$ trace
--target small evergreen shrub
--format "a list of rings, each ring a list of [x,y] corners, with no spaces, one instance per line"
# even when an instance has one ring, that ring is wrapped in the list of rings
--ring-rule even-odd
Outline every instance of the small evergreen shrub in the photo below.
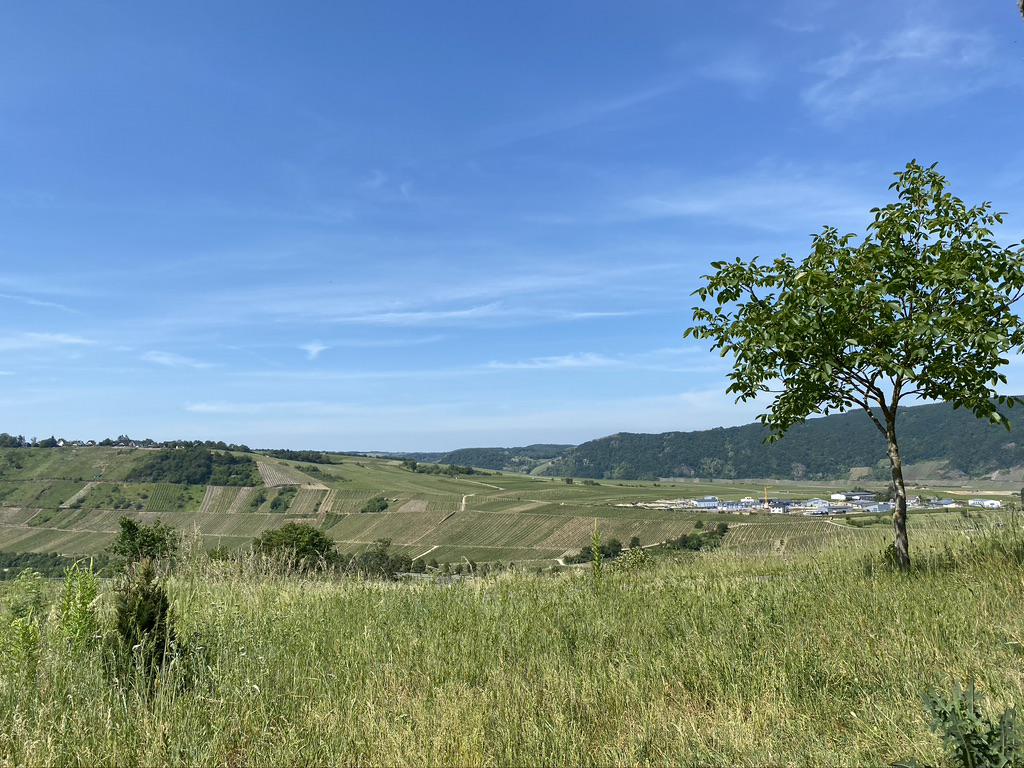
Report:
[[[115,606],[116,617],[112,648],[116,670],[127,680],[133,679],[132,671],[137,672],[143,680],[152,685],[175,645],[174,629],[169,620],[170,602],[165,589],[156,574],[152,561],[147,559],[129,568],[117,591]]]

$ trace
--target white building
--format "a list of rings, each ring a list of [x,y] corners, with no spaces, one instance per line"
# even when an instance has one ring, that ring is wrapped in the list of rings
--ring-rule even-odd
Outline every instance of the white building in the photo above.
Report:
[[[891,502],[878,502],[862,508],[864,512],[871,513],[891,513],[894,508],[894,504]]]
[[[695,504],[698,509],[717,509],[720,504],[719,498],[715,496],[707,496],[696,500]]]
[[[1002,507],[1002,502],[997,500],[987,499],[971,499],[967,502],[969,507],[978,507],[988,509],[998,509]]]

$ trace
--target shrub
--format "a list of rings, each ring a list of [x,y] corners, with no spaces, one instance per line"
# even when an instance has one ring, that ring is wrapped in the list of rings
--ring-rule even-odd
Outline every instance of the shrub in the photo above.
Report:
[[[626,551],[623,556],[614,562],[614,566],[618,569],[633,573],[641,571],[649,565],[652,559],[646,550],[636,547]]]
[[[174,631],[169,619],[170,602],[165,589],[158,579],[152,561],[147,559],[133,565],[122,580],[117,592],[115,607],[116,618],[113,645],[115,668],[121,675],[130,680],[133,667],[150,686],[167,660],[168,654],[174,643]]]
[[[386,497],[381,495],[368,500],[363,506],[360,511],[362,513],[377,513],[386,511],[390,505]]]
[[[152,526],[145,525],[127,517],[122,517],[119,522],[120,530],[118,536],[108,548],[115,561],[123,567],[145,560],[173,560],[180,548],[180,535],[174,528],[158,521]]]
[[[320,565],[333,564],[338,560],[334,541],[319,529],[307,524],[290,523],[278,528],[265,531],[253,543],[253,550],[265,556],[284,562],[289,562],[301,570],[306,570]]]
[[[86,569],[77,563],[66,570],[64,583],[59,605],[57,629],[62,638],[72,647],[81,648],[99,635],[99,626],[97,616],[97,605],[99,590],[99,581],[90,564]]]
[[[296,497],[298,490],[296,486],[289,486],[280,489],[270,505],[270,511],[276,513],[282,513],[287,511],[292,501]]]
[[[349,572],[371,578],[393,578],[400,573],[412,572],[415,564],[407,554],[394,554],[390,552],[391,544],[390,539],[379,539],[366,549],[349,557],[347,568]]]
[[[44,581],[42,575],[34,570],[26,568],[18,576],[9,588],[7,602],[8,608],[13,616],[17,619],[25,619],[41,616],[44,605],[43,591]]]

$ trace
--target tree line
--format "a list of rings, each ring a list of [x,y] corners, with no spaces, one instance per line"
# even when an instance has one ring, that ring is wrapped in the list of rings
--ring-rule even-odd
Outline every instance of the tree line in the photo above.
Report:
[[[712,528],[706,530],[703,521],[697,521],[695,525],[696,531],[688,534],[683,534],[676,538],[661,542],[655,547],[664,550],[680,550],[699,551],[717,547],[728,531],[728,524],[720,521]],[[588,546],[581,548],[578,553],[564,558],[565,564],[580,564],[593,562],[600,554],[601,559],[613,560],[622,556],[625,552],[643,549],[639,536],[632,536],[626,548],[618,538],[612,538],[607,541],[601,541],[599,536],[595,536],[595,542]]]
[[[462,466],[451,464],[444,465],[440,464],[429,464],[420,463],[413,459],[404,459],[401,464],[402,468],[408,471],[421,474],[443,475],[450,476],[467,475],[490,474],[488,473],[479,471],[470,466]]]
[[[260,450],[259,453],[279,459],[316,464],[323,464],[340,463],[333,460],[331,456],[323,452],[307,450],[275,449],[268,450]]]

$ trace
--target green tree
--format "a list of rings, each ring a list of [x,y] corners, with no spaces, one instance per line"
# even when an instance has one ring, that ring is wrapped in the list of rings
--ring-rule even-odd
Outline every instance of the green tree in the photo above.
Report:
[[[290,523],[278,528],[265,531],[253,543],[253,549],[258,553],[277,559],[294,561],[301,569],[310,568],[322,563],[333,563],[338,558],[334,541],[319,529],[307,524]]]
[[[767,394],[773,398],[760,418],[774,440],[813,414],[861,408],[884,437],[897,504],[893,516],[895,560],[903,570],[910,567],[906,519],[906,495],[897,430],[900,405],[910,398],[944,400],[1000,425],[1010,426],[1000,407],[1014,405],[1014,398],[997,394],[1009,353],[1024,344],[1024,326],[1012,308],[1024,292],[1024,250],[1018,245],[1003,247],[994,242],[992,229],[1004,220],[987,202],[970,207],[946,190],[947,182],[934,165],[926,168],[914,161],[895,175],[896,201],[877,209],[862,240],[829,226],[813,237],[811,253],[799,263],[785,254],[771,262],[716,262],[695,295],[703,302],[693,309],[693,323],[685,335],[712,341],[712,348],[732,357],[729,392],[742,402]]]
[[[159,520],[151,526],[140,523],[128,517],[123,517],[119,520],[120,530],[117,537],[108,548],[108,551],[122,567],[144,560],[170,560],[174,558],[180,546],[180,536],[177,530]]]

